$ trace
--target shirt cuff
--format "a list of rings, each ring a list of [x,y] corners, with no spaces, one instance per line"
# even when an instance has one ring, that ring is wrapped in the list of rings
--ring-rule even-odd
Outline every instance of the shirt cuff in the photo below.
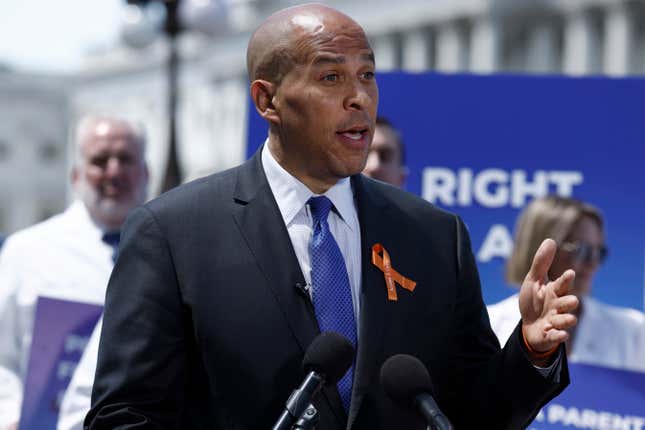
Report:
[[[559,383],[562,365],[562,355],[564,352],[564,348],[559,348],[556,354],[557,354],[550,365],[546,367],[533,366],[544,378],[551,380],[555,383]]]

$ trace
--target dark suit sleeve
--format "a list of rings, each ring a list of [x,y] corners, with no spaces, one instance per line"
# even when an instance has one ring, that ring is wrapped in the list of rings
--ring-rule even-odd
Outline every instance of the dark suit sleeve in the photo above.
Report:
[[[568,375],[560,375],[559,384],[541,375],[528,360],[521,344],[519,325],[502,350],[490,326],[487,312],[482,298],[479,278],[467,231],[462,221],[457,217],[457,248],[458,271],[455,328],[456,337],[452,347],[455,366],[455,397],[452,402],[448,402],[448,413],[455,422],[455,428],[477,428],[520,429],[528,425],[538,412],[541,405],[559,393],[568,384]],[[562,369],[566,374],[566,362]]]
[[[176,428],[184,404],[186,378],[187,324],[169,246],[158,223],[150,210],[142,206],[131,213],[122,233],[120,256],[108,285],[103,327],[101,336],[97,369],[92,397],[92,407],[85,420],[85,429],[95,429]]]

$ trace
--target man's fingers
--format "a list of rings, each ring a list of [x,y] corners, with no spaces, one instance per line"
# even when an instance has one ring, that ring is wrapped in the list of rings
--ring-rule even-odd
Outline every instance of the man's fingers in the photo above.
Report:
[[[576,296],[572,295],[566,295],[556,298],[552,303],[552,308],[555,309],[558,314],[571,313],[576,310],[579,305],[579,300]]]
[[[572,269],[568,269],[559,277],[553,282],[553,289],[556,295],[560,297],[568,294],[570,287],[572,284],[575,277],[575,273]]]
[[[565,342],[569,337],[569,333],[564,329],[557,328],[550,324],[545,324],[541,330],[533,331],[529,329],[526,333],[526,339],[532,349],[536,351],[545,351],[550,349],[562,342]],[[566,325],[572,322],[566,318],[561,321],[557,320],[553,322],[557,324],[562,324]]]
[[[563,330],[568,329],[574,326],[577,322],[577,317],[571,314],[559,314],[553,315],[549,317],[549,326],[556,330]]]
[[[554,330],[550,330],[547,334],[547,339],[551,342],[558,344],[564,342],[569,339],[569,333],[566,331],[562,330],[558,330],[552,329]]]
[[[556,242],[552,239],[545,239],[540,245],[533,258],[532,264],[528,274],[525,279],[531,282],[541,282],[545,279],[556,252]]]

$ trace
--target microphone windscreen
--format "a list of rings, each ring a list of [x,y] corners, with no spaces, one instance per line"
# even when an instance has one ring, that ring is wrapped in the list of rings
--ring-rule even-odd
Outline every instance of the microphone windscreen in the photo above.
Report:
[[[403,407],[412,407],[417,396],[422,393],[427,393],[432,395],[434,391],[431,379],[427,369],[423,363],[418,359],[410,355],[404,354],[398,354],[387,359],[381,367],[380,377],[381,383],[387,395],[397,404]]]
[[[324,376],[326,385],[332,385],[342,378],[350,367],[354,359],[354,348],[351,342],[343,336],[335,332],[323,332],[317,336],[306,350],[303,360],[303,367],[306,372],[314,371]]]

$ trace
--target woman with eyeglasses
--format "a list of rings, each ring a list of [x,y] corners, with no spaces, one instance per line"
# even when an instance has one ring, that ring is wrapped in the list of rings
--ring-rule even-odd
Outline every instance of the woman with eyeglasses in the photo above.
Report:
[[[589,204],[570,198],[550,196],[532,201],[521,214],[516,225],[514,249],[507,263],[506,276],[508,283],[520,286],[525,275],[529,270],[533,256],[539,245],[546,238],[552,238],[558,243],[558,250],[549,273],[550,279],[555,279],[570,267],[576,274],[572,292],[581,300],[578,310],[578,322],[566,344],[569,361],[645,372],[645,314],[634,309],[617,307],[602,303],[590,297],[591,288],[594,275],[608,253],[605,243],[603,220],[599,211]],[[488,308],[492,327],[502,344],[506,342],[520,318],[517,294]]]

